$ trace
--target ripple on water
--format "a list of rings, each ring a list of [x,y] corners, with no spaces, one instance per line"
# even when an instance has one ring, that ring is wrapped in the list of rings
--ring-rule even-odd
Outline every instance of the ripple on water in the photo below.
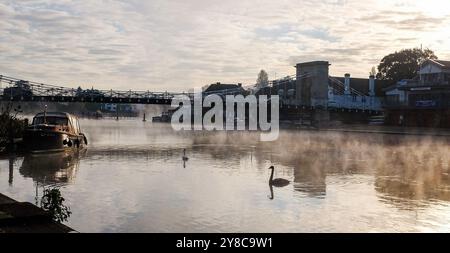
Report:
[[[67,224],[83,232],[311,232],[385,232],[450,231],[450,179],[448,175],[448,144],[437,139],[400,138],[395,136],[339,134],[309,132],[281,131],[279,140],[271,143],[258,143],[258,134],[214,133],[175,133],[165,125],[144,124],[133,121],[114,122],[82,120],[83,129],[90,137],[90,145],[85,156],[68,161],[57,157],[44,166],[26,158],[0,160],[0,192],[21,200],[34,201],[36,184],[51,186],[50,178],[62,186],[62,192],[73,212]],[[273,188],[273,197],[268,184],[269,165],[275,165],[275,176],[290,180],[291,184],[282,188]],[[189,158],[184,164],[181,158],[184,148]],[[422,147],[433,147],[432,153]],[[32,166],[24,166],[25,160]],[[12,174],[13,182],[8,182]]]

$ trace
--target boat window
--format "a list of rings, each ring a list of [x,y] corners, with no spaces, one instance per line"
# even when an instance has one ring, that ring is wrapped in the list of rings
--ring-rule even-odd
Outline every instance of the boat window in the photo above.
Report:
[[[76,120],[77,128],[78,133],[82,132],[81,131],[80,125],[78,120]]]
[[[76,132],[76,127],[74,125],[73,119],[71,116],[69,123],[71,133],[72,132]]]
[[[70,119],[70,124],[72,129],[76,134],[80,133],[80,129],[78,119],[74,116],[72,116],[70,117],[71,121]]]
[[[60,117],[49,116],[45,117],[46,124],[51,125],[68,125],[68,119],[66,118]],[[38,116],[40,117],[35,117],[33,120],[33,125],[42,124],[44,124],[44,117],[42,116]]]

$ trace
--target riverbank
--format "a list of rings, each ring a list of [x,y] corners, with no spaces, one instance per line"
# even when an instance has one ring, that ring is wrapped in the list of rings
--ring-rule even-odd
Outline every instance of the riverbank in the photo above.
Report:
[[[34,205],[28,202],[19,202],[0,193],[0,233],[65,233],[74,232],[74,230],[63,224],[53,221],[49,213]]]
[[[83,131],[91,138],[91,144],[82,157],[59,154],[45,154],[0,158],[0,192],[17,200],[32,202],[45,196],[42,190],[58,186],[72,212],[66,224],[76,230],[84,232],[199,232],[203,231],[224,233],[236,231],[247,232],[393,232],[448,231],[450,204],[450,163],[448,137],[429,137],[356,133],[345,133],[298,130],[280,130],[280,139],[270,143],[259,143],[259,134],[254,132],[218,132],[174,131],[170,124],[155,124],[134,120],[110,120],[82,120]],[[267,167],[275,166],[275,177],[290,180],[291,184],[282,188],[273,188],[273,197],[267,181],[270,175]],[[184,149],[189,160],[184,163],[182,159]],[[302,210],[300,217],[297,210]]]
[[[366,133],[375,134],[383,134],[406,135],[431,136],[450,136],[450,129],[429,128],[411,127],[406,127],[384,126],[360,125],[348,125],[344,127],[329,127],[316,129],[320,131],[339,132]]]

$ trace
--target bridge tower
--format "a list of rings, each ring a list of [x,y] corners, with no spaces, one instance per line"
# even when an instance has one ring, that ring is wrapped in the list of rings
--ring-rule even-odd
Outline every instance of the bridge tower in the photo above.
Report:
[[[312,62],[298,63],[296,66],[296,74],[297,78],[296,83],[297,95],[296,99],[298,100],[299,105],[318,107],[326,108],[328,101],[328,91],[329,65],[330,65],[328,61],[314,61]]]
[[[318,126],[328,123],[330,118],[329,112],[327,111],[329,90],[329,61],[314,61],[312,62],[298,63],[296,66],[296,87],[297,91],[296,94],[297,104],[303,106],[312,107],[315,109],[311,112],[311,116]]]

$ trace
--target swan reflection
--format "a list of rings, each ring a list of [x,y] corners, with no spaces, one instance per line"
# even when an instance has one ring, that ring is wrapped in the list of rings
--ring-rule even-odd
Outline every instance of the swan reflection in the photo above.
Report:
[[[270,200],[273,200],[274,198],[273,187],[270,183],[269,186],[270,192],[270,196],[268,196]]]

